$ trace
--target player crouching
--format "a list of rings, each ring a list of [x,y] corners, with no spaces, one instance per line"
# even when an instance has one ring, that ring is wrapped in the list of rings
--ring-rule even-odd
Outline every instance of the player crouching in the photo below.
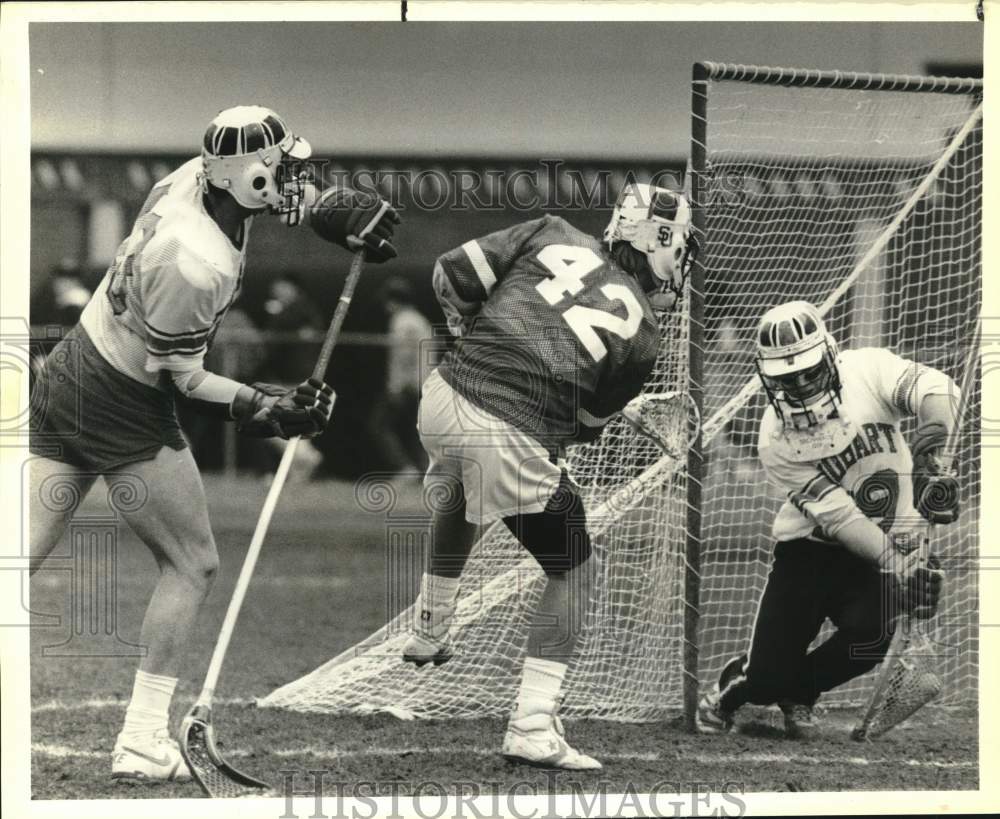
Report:
[[[654,308],[671,309],[681,294],[688,265],[688,205],[681,194],[647,185],[631,185],[624,191],[601,243],[550,215],[471,241],[439,258],[434,271],[434,286],[457,343],[424,384],[419,419],[420,437],[432,460],[425,481],[456,502],[434,512],[430,555],[416,608],[420,618],[403,651],[403,660],[419,664],[448,662],[454,652],[449,637],[463,570],[478,527],[501,520],[538,562],[548,578],[529,636],[520,688],[501,751],[507,759],[540,766],[578,770],[599,769],[601,763],[568,745],[557,713],[563,681],[592,592],[592,570],[585,504],[563,461],[565,445],[596,440],[609,420],[639,393],[654,364],[660,340]]]
[[[700,700],[696,723],[703,734],[730,731],[736,711],[746,703],[781,706],[788,735],[803,737],[818,733],[813,707],[822,694],[872,669],[885,657],[900,613],[926,619],[936,612],[944,577],[934,556],[928,556],[927,523],[952,523],[958,516],[958,486],[942,457],[952,428],[957,388],[944,373],[906,360],[883,348],[839,351],[816,309],[806,302],[792,302],[770,309],[758,324],[756,365],[770,403],[760,423],[758,454],[769,478],[787,496],[773,524],[774,558],[758,608],[749,650],[726,665],[716,686]],[[918,418],[912,453],[899,428],[904,418]],[[837,630],[817,648],[808,650],[827,618]]]

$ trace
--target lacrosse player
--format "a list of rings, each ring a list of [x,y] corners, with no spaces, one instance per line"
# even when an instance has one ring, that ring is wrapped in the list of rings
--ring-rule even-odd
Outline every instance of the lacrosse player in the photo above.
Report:
[[[584,504],[563,460],[565,445],[596,440],[609,420],[639,393],[656,359],[660,338],[654,310],[671,310],[681,294],[689,263],[689,207],[682,194],[638,183],[623,191],[601,242],[548,215],[468,242],[438,258],[432,282],[457,343],[423,385],[418,429],[431,461],[425,480],[428,488],[444,486],[451,502],[434,513],[431,553],[416,608],[420,618],[403,651],[403,660],[418,664],[446,662],[452,655],[449,633],[456,605],[460,578],[478,527],[502,520],[545,571],[547,583],[530,633],[520,688],[501,751],[508,759],[565,769],[600,769],[600,763],[567,745],[557,711],[561,687],[576,634],[566,634],[567,624],[580,623],[591,589],[590,545]]]
[[[191,403],[195,409],[234,421],[240,433],[263,437],[316,436],[325,429],[335,400],[330,386],[312,379],[290,388],[267,384],[243,384],[205,370],[202,363],[211,341],[241,289],[249,229],[255,217],[271,213],[293,226],[305,215],[319,236],[353,250],[364,246],[369,260],[379,262],[397,255],[390,241],[397,216],[387,204],[347,189],[328,190],[320,196],[300,178],[284,171],[311,155],[309,143],[293,134],[275,112],[258,106],[239,106],[222,111],[207,128],[201,156],[190,160],[153,187],[135,223],[78,322],[50,355],[37,381],[31,440],[33,496],[44,495],[53,480],[82,499],[101,475],[113,494],[116,483],[126,484],[147,497],[138,507],[119,511],[153,554],[161,571],[139,634],[147,652],[140,664],[124,723],[113,750],[112,777],[126,779],[165,780],[190,777],[175,741],[168,736],[168,712],[184,649],[217,570],[218,559],[199,473],[175,416],[175,399]],[[34,496],[30,518],[32,571],[36,571],[61,538],[73,512]]]
[[[811,736],[819,730],[812,708],[822,694],[866,672],[883,660],[898,617],[904,611],[920,619],[934,615],[942,592],[943,574],[935,557],[922,561],[920,546],[927,537],[928,523],[952,523],[958,516],[958,485],[943,457],[958,400],[956,385],[943,373],[899,357],[885,348],[839,351],[815,307],[800,301],[779,305],[763,315],[756,334],[756,365],[770,404],[761,421],[758,441],[759,455],[768,477],[786,497],[774,522],[775,554],[758,610],[748,652],[726,664],[717,684],[700,700],[697,727],[705,734],[731,731],[735,712],[745,703],[780,705],[788,736]],[[837,630],[813,651],[807,650],[828,617]],[[911,449],[899,430],[902,420],[915,416],[918,422]]]

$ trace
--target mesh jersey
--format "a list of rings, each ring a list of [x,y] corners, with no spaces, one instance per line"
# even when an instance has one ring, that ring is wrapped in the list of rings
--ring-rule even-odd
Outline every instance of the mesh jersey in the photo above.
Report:
[[[197,176],[202,168],[201,158],[192,159],[152,187],[130,235],[120,244],[114,260],[79,320],[100,353],[115,369],[142,383],[161,387],[160,372],[198,370],[221,321],[240,291],[250,217],[244,222],[242,248],[236,249],[203,207]]]
[[[466,243],[440,257],[435,270],[435,286],[441,298],[450,295],[475,314],[453,349],[444,358],[439,368],[443,378],[468,400],[542,441],[555,445],[595,439],[610,418],[639,393],[654,364],[660,339],[658,326],[648,301],[636,281],[602,253],[599,242],[557,217],[547,215]]]
[[[759,454],[770,481],[787,496],[773,524],[773,536],[780,541],[803,537],[832,540],[845,524],[866,516],[887,532],[906,532],[924,525],[913,504],[911,453],[900,431],[900,421],[916,414],[922,399],[929,394],[955,395],[955,384],[941,372],[904,359],[885,349],[862,349],[842,352],[839,367],[842,381],[843,417],[852,424],[853,439],[838,453],[813,461],[796,461],[790,456],[774,408],[768,407],[762,419],[758,443]]]

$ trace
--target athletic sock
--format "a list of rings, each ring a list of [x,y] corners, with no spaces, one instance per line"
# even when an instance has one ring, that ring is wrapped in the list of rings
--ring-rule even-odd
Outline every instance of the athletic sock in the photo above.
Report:
[[[567,668],[566,664],[530,657],[526,657],[515,709],[513,719],[539,713],[554,712],[556,701],[559,695]]]
[[[132,696],[126,712],[122,734],[132,736],[151,733],[168,728],[169,708],[173,693],[178,682],[177,678],[155,675],[140,670],[136,672]]]
[[[421,620],[417,625],[420,630],[428,634],[434,639],[442,639],[448,634],[454,614],[461,579],[438,576],[430,573],[424,573],[421,581],[419,615]]]

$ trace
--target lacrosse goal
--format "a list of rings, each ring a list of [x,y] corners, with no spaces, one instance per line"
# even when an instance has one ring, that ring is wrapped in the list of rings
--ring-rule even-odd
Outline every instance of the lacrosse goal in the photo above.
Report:
[[[781,500],[763,482],[755,460],[754,434],[764,404],[752,372],[752,329],[764,309],[797,297],[819,304],[842,347],[883,346],[957,376],[968,359],[980,302],[981,82],[974,81],[703,64],[694,66],[690,190],[702,250],[681,312],[663,319],[660,358],[646,389],[651,394],[687,393],[696,410],[669,417],[666,452],[616,418],[598,442],[572,450],[569,464],[587,502],[599,570],[580,650],[568,673],[562,715],[628,721],[657,720],[684,710],[691,719],[698,688],[746,645],[771,552],[769,526]],[[456,658],[436,669],[418,672],[398,658],[413,612],[404,608],[375,634],[307,675],[273,692],[259,704],[322,712],[388,712],[422,718],[452,718],[507,714],[516,692],[531,612],[541,593],[543,574],[500,523],[482,533],[463,576],[456,620]],[[945,530],[935,548],[945,557],[949,585],[933,636],[943,651],[944,702],[974,701],[977,669],[978,378],[974,378],[959,454],[964,500],[962,519]],[[359,497],[373,503],[390,489],[376,481],[359,486]],[[862,680],[835,693],[837,702],[858,702],[863,696]],[[401,552],[419,568],[420,537],[403,542]]]

